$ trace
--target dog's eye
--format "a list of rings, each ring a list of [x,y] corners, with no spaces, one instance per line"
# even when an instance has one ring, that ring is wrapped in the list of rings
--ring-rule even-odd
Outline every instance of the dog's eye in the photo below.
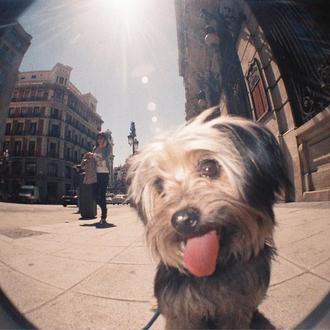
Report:
[[[154,186],[157,192],[160,194],[162,193],[164,188],[163,185],[163,179],[159,178],[157,178],[154,182]]]
[[[202,160],[199,164],[199,172],[201,176],[206,177],[212,178],[216,178],[218,177],[220,173],[220,169],[219,165],[215,160],[211,159],[204,159],[206,160]]]

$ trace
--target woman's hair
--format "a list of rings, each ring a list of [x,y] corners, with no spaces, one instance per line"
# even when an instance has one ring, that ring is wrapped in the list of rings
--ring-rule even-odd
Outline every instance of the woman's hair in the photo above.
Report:
[[[107,134],[103,132],[101,132],[97,134],[96,137],[96,147],[100,146],[99,145],[98,141],[99,137],[101,137],[105,139],[106,141],[106,146],[107,148],[110,144]]]

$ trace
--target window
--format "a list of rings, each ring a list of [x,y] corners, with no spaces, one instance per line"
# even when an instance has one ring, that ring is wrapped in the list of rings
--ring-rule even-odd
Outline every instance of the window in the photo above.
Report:
[[[18,96],[18,90],[16,87],[13,94],[13,100],[17,100]]]
[[[71,159],[71,150],[72,149],[68,148],[66,150],[66,159],[69,160]]]
[[[32,88],[31,91],[31,97],[30,97],[33,101],[35,98],[37,93],[37,89],[36,88]]]
[[[36,79],[36,75],[31,75],[31,79]]]
[[[64,93],[61,89],[55,89],[54,94],[54,98],[59,101],[63,101]]]
[[[43,100],[47,100],[49,95],[48,90],[45,90],[43,94]]]
[[[28,108],[26,107],[22,107],[21,111],[21,115],[24,116],[28,116]]]
[[[65,83],[64,82],[64,78],[62,77],[60,77],[59,82],[61,84]]]
[[[38,99],[42,99],[44,93],[44,89],[42,88],[38,88],[37,93],[37,97]]]
[[[30,89],[28,88],[26,88],[23,93],[23,98],[26,99],[28,98],[30,93]]]
[[[59,125],[52,124],[51,126],[50,135],[51,136],[55,137],[59,137],[60,135],[60,130]]]
[[[35,154],[35,149],[36,145],[35,141],[29,141],[28,148],[28,155],[30,156],[34,156]]]
[[[55,108],[51,108],[51,111],[50,116],[53,118],[59,118],[59,109]]]
[[[14,155],[20,155],[21,153],[21,149],[22,145],[21,141],[15,141],[14,144]]]
[[[21,123],[17,123],[16,130],[16,134],[19,135],[23,134],[23,123],[19,122]]]
[[[37,131],[37,123],[35,122],[31,122],[30,125],[30,133],[31,135],[35,135]]]
[[[48,166],[47,170],[48,176],[55,177],[57,176],[58,169],[57,164],[49,163]]]
[[[6,135],[10,135],[11,131],[11,123],[6,123],[5,134]]]
[[[259,65],[256,58],[250,66],[246,77],[248,84],[250,94],[252,100],[255,118],[257,120],[261,118],[269,110],[269,106],[265,89]]]
[[[15,108],[9,108],[9,115],[10,117],[14,117],[16,113],[16,112]]]
[[[54,157],[54,158],[56,157],[57,145],[56,143],[51,142],[49,145],[49,153],[48,153],[50,157]]]
[[[66,166],[65,169],[65,176],[67,179],[71,179],[71,167],[70,166]]]
[[[34,107],[32,113],[33,116],[40,116],[40,108],[38,107]]]
[[[25,174],[31,176],[35,176],[37,173],[37,166],[36,162],[26,162],[25,167]]]

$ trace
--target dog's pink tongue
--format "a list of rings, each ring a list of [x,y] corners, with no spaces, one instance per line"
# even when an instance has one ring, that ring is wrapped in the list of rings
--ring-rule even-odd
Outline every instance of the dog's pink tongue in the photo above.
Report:
[[[216,267],[216,263],[219,251],[219,237],[215,231],[211,231],[206,234],[199,237],[195,237],[188,239],[185,249],[184,254],[184,261],[185,265],[189,272],[198,277],[208,276],[213,274]]]

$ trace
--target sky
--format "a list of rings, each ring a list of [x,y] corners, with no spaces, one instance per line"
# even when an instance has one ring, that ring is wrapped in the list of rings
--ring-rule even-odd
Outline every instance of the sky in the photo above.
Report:
[[[111,129],[114,142],[115,166],[123,164],[132,151],[127,141],[131,121],[135,122],[140,147],[152,141],[156,135],[172,130],[184,122],[184,86],[178,70],[178,55],[174,0],[36,0],[19,19],[25,30],[32,35],[32,42],[20,66],[20,71],[49,70],[58,62],[73,67],[70,79],[82,93],[90,92],[98,99],[97,111],[104,121],[102,130]]]

